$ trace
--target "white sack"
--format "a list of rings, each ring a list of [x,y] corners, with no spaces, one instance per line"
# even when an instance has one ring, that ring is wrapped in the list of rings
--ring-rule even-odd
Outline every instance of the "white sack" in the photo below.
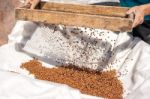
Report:
[[[129,35],[126,33],[119,33],[121,34],[117,35],[116,43],[113,47],[113,51],[114,53],[112,57],[110,58],[108,63],[111,64],[111,62],[115,62],[112,66],[118,70],[122,75],[120,78],[122,80],[125,91],[125,99],[149,99],[150,95],[149,89],[150,87],[150,68],[149,64],[150,60],[150,45],[149,45],[137,38],[133,39],[131,35]],[[16,25],[9,37],[10,39],[10,43],[1,47],[0,48],[0,68],[1,70],[10,71],[14,71],[18,72],[22,75],[26,75],[28,73],[23,70],[20,69],[20,67],[21,63],[29,60],[33,58],[29,56],[29,55],[23,52],[20,52],[16,50],[15,45],[21,44],[21,46],[19,46],[19,49],[23,47],[30,38],[30,34],[26,37],[24,39],[24,33],[26,34],[30,33],[34,35],[36,29],[37,31],[36,24],[32,23],[20,22],[16,24]],[[47,99],[47,98],[45,98],[47,95],[45,91],[44,93],[46,94],[41,93],[41,89],[46,90],[45,86],[45,82],[40,82],[37,80],[24,77],[23,77],[18,74],[14,74],[16,75],[7,72],[3,73],[3,71],[0,76],[1,83],[0,90],[0,96],[4,99],[27,99],[26,95],[27,96],[32,96],[36,88],[37,94],[34,94],[36,98],[34,99]],[[60,89],[55,86],[55,88],[50,88],[51,92],[48,95],[48,98],[53,98],[58,99],[57,97],[63,97],[59,90],[67,90],[71,91],[73,89],[68,89],[68,87],[64,87]],[[82,95],[76,91],[72,91],[74,92],[72,93],[66,91],[65,96],[70,98],[67,99],[77,99],[75,98],[82,99],[88,99],[87,95]],[[37,87],[32,87],[29,92],[27,91],[28,87],[24,87],[25,89],[23,90],[21,85],[25,84],[24,85],[36,86]],[[36,83],[29,84],[29,82],[32,82],[41,83],[40,85],[34,84]],[[31,27],[35,27],[34,31],[30,32],[28,31],[32,30]],[[54,65],[48,64],[47,65],[47,66],[51,67]],[[12,89],[16,89],[19,91],[13,91]],[[15,79],[14,80],[10,79],[11,77]],[[74,95],[72,96],[72,94],[73,94],[77,94],[79,95]],[[41,88],[37,90],[38,86],[39,87]],[[29,26],[28,24],[34,24]],[[115,60],[119,60],[116,63]],[[9,87],[7,87],[6,87],[8,83]],[[20,94],[20,93],[24,93],[25,94]],[[51,82],[50,85],[48,86],[51,86]],[[10,76],[5,76],[8,75]],[[62,86],[64,85],[59,85]],[[15,88],[13,87],[16,86]],[[10,96],[12,97],[7,97]],[[81,97],[84,96],[86,97]]]

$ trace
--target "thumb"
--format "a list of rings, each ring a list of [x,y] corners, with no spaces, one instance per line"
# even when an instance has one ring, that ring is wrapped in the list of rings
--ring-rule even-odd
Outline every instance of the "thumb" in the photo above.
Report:
[[[36,2],[32,3],[31,7],[29,8],[32,9],[33,9],[38,5],[39,1],[37,0]]]
[[[135,8],[133,8],[129,9],[126,13],[127,14],[133,14],[131,13],[135,12]]]

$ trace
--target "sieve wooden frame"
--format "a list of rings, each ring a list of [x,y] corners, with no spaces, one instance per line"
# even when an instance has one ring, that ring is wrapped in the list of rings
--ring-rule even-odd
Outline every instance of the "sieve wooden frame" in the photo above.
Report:
[[[18,20],[30,21],[46,23],[55,24],[61,24],[71,26],[87,27],[92,28],[98,28],[110,30],[117,32],[119,31],[122,32],[130,32],[132,31],[133,17],[129,16],[126,15],[126,11],[130,8],[121,7],[109,6],[89,5],[73,4],[57,3],[51,2],[45,3],[47,2],[40,2],[36,9],[29,9],[28,7],[24,7],[16,8],[15,11],[15,18]]]

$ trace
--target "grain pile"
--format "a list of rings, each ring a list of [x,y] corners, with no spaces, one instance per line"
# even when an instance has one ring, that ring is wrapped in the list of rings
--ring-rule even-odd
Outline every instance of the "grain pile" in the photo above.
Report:
[[[56,68],[47,68],[43,66],[42,65],[38,60],[32,60],[28,62],[22,64],[21,68],[23,68],[29,71],[31,73],[29,74],[34,74],[37,79],[45,80],[54,82],[59,83],[66,84],[74,88],[75,88],[79,89],[82,93],[96,96],[100,96],[109,99],[122,99],[123,91],[123,87],[120,81],[116,76],[116,72],[115,70],[102,72],[86,71],[88,70],[81,69],[71,66],[63,66]]]

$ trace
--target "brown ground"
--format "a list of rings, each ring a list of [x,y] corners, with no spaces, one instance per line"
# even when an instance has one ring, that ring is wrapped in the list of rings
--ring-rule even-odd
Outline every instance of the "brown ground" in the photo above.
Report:
[[[8,39],[7,37],[8,35],[11,31],[15,23],[14,12],[14,8],[21,5],[22,4],[18,1],[20,0],[0,0],[0,45],[5,44],[3,43],[7,43],[7,39]]]

